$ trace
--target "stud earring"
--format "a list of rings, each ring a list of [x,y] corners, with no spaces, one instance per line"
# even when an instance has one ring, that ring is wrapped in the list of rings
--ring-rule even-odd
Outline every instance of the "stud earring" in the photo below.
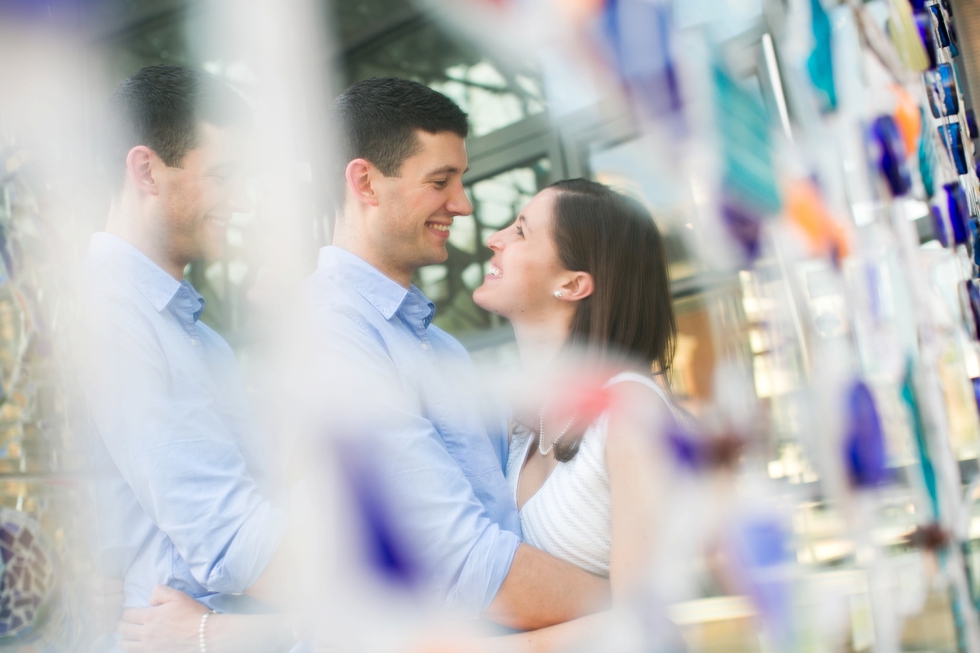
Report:
[[[556,298],[562,298],[563,294],[561,291],[556,291],[553,293]]]

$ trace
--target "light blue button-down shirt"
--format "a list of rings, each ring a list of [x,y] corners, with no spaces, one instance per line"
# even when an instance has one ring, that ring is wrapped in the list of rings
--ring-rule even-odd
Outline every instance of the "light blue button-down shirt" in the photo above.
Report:
[[[321,249],[317,270],[307,281],[306,290],[314,311],[317,342],[333,354],[335,363],[324,373],[345,374],[342,370],[354,370],[341,403],[374,424],[397,425],[381,431],[371,448],[372,457],[383,467],[391,500],[431,586],[450,604],[478,614],[488,607],[508,573],[520,540],[520,524],[516,506],[502,471],[508,448],[507,413],[477,392],[475,374],[467,352],[455,339],[431,323],[435,306],[414,286],[407,290],[358,257],[334,246]]]
[[[178,282],[130,244],[108,233],[94,234],[81,273],[83,379],[99,479],[96,485],[98,504],[97,535],[104,575],[123,578],[126,607],[146,607],[154,584],[168,584],[221,611],[252,611],[258,603],[240,594],[257,579],[273,555],[285,529],[286,515],[279,502],[278,469],[268,443],[260,436],[248,407],[234,354],[223,338],[199,320],[205,301],[186,280]]]

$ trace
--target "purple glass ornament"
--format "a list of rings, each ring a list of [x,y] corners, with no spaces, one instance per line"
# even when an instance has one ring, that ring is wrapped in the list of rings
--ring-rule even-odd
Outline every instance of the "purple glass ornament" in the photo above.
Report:
[[[731,236],[738,242],[744,255],[751,261],[755,260],[759,255],[761,242],[761,218],[755,213],[742,207],[737,203],[727,200],[722,207],[722,216]]]
[[[881,422],[872,394],[865,383],[858,381],[852,386],[848,399],[848,417],[849,427],[844,441],[846,462],[851,483],[856,487],[871,487],[879,485],[888,480],[888,471],[886,465],[885,441]]]
[[[911,177],[905,162],[905,154],[904,143],[892,116],[884,115],[875,119],[871,127],[871,133],[878,147],[879,153],[878,162],[879,170],[888,182],[892,194],[897,197],[906,194],[911,187]]]
[[[947,201],[948,213],[953,234],[953,241],[955,245],[966,244],[968,237],[968,228],[967,221],[969,218],[969,212],[966,194],[961,184],[958,181],[943,185],[947,196]]]
[[[929,61],[929,69],[932,70],[937,67],[937,47],[933,27],[932,20],[928,14],[923,11],[917,11],[915,14],[915,20],[921,40]]]

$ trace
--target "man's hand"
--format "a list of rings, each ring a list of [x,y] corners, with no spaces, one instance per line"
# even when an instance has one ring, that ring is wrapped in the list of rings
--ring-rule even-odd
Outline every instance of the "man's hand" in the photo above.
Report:
[[[151,608],[131,609],[124,611],[122,620],[117,628],[122,636],[118,646],[128,653],[197,653],[200,648],[199,630],[202,615],[209,609],[185,593],[163,585],[156,585],[150,599]]]

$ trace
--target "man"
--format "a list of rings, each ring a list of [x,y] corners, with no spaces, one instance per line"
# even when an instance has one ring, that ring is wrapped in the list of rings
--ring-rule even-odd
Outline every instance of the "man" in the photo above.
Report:
[[[318,268],[307,284],[323,346],[333,354],[334,367],[354,373],[341,400],[362,416],[360,428],[371,433],[370,452],[382,471],[393,513],[398,515],[407,547],[415,554],[423,581],[444,595],[448,603],[520,630],[536,629],[569,620],[596,609],[608,591],[607,583],[521,542],[518,512],[501,470],[507,449],[506,419],[488,412],[474,395],[471,364],[462,345],[431,323],[435,306],[410,282],[419,267],[447,260],[446,245],[454,217],[472,213],[461,179],[468,166],[465,145],[468,127],[465,114],[448,98],[418,83],[394,78],[373,79],[354,84],[337,100],[336,115],[345,144],[344,193],[332,245],[321,250]]]
[[[118,131],[110,174],[116,182],[105,231],[94,235],[80,275],[82,373],[100,478],[96,485],[99,504],[98,536],[103,576],[122,578],[125,607],[148,607],[156,585],[168,585],[219,611],[249,611],[263,609],[254,599],[240,595],[255,582],[275,553],[286,527],[286,514],[274,501],[278,495],[273,459],[249,412],[233,352],[219,335],[199,321],[205,301],[182,275],[189,262],[218,257],[230,216],[249,207],[240,172],[241,146],[248,117],[245,102],[217,80],[185,68],[161,65],[142,69],[123,82],[113,96],[114,126]]]

